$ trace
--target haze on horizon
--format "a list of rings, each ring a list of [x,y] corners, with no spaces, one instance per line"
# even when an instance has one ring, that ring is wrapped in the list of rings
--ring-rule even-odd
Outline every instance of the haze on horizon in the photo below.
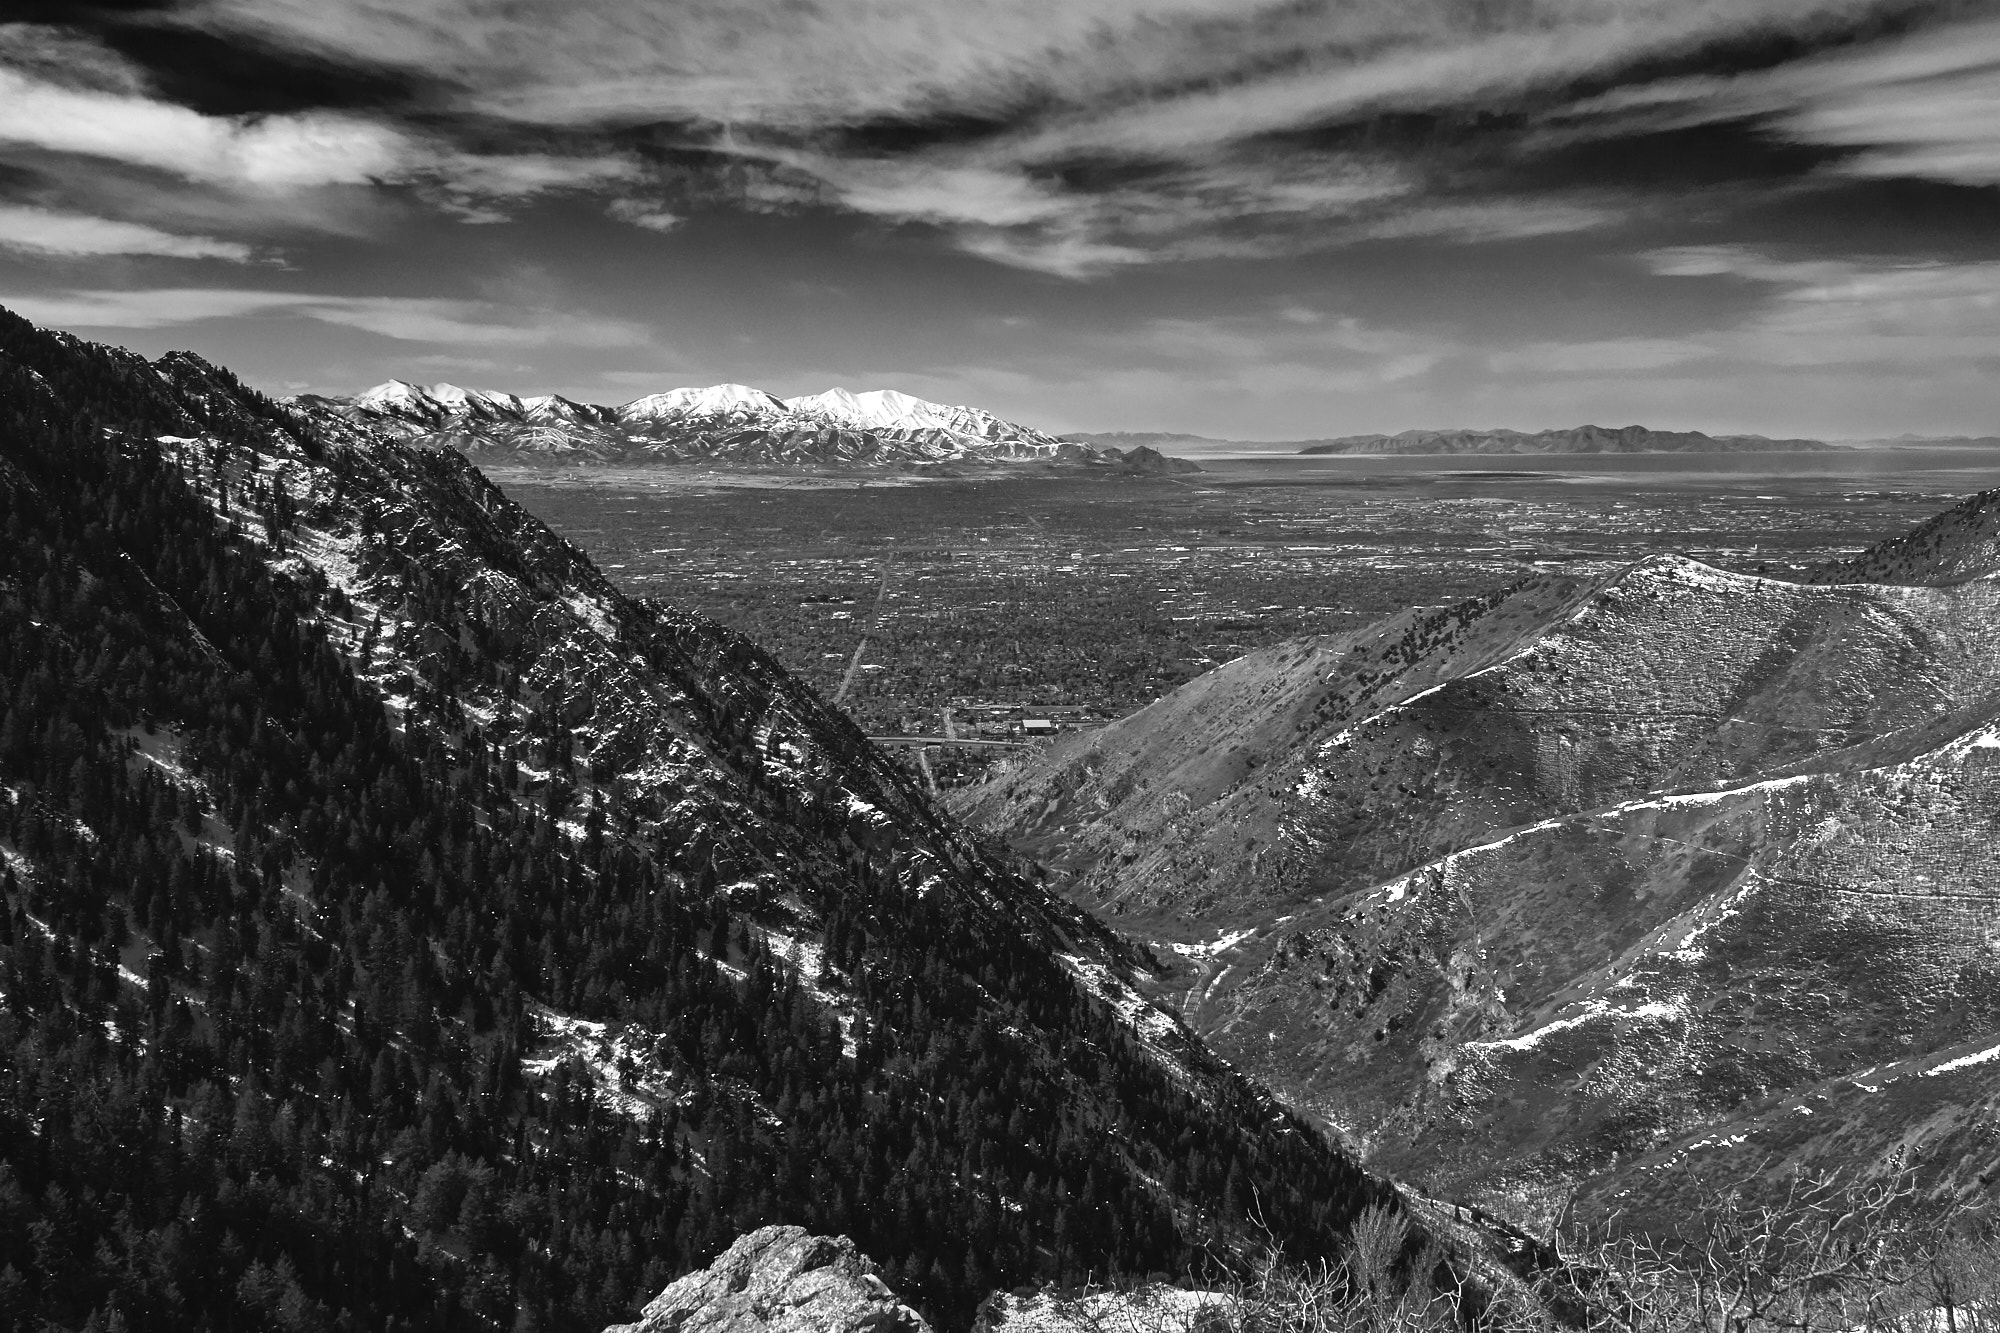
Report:
[[[17,5],[0,31],[0,303],[34,320],[150,353],[190,346],[272,392],[351,393],[394,376],[614,403],[675,386],[740,381],[782,395],[886,386],[1061,431],[1172,431],[1265,441],[1456,426],[1624,425],[1825,437],[2000,433],[2000,7],[1988,0],[828,0],[518,0],[121,0]]]

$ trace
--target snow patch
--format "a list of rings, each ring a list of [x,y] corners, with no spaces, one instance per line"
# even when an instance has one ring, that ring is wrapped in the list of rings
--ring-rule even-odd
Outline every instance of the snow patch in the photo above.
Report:
[[[1171,1017],[1144,999],[1104,964],[1075,954],[1059,954],[1060,960],[1090,994],[1107,1004],[1133,1032],[1155,1060],[1184,1082],[1191,1082],[1189,1071],[1165,1044],[1185,1040],[1182,1029]]]
[[[984,1325],[993,1333],[1190,1333],[1203,1311],[1213,1308],[1223,1315],[1222,1326],[1236,1327],[1236,1298],[1226,1293],[1150,1285],[1126,1292],[1100,1292],[1066,1298],[1046,1291],[1024,1296],[998,1292],[982,1310]]]
[[[1165,946],[1174,953],[1193,958],[1214,958],[1256,935],[1258,927],[1247,927],[1237,931],[1221,933],[1216,940],[1206,944],[1170,942]],[[1280,918],[1279,924],[1291,917]]]
[[[1571,1017],[1553,1020],[1525,1033],[1509,1038],[1465,1043],[1468,1048],[1526,1051],[1535,1048],[1548,1036],[1596,1021],[1627,1022],[1666,1022],[1684,1018],[1684,1003],[1677,999],[1673,1001],[1650,1001],[1630,1009],[1620,1009],[1598,1000],[1584,1001],[1584,1012]]]
[[[523,1074],[533,1078],[550,1078],[559,1067],[574,1062],[583,1066],[597,1099],[610,1111],[641,1121],[657,1108],[673,1101],[678,1094],[675,1078],[652,1056],[660,1036],[628,1024],[615,1024],[567,1016],[531,1000],[527,1006],[544,1054],[520,1061]]]
[[[1932,1077],[1989,1062],[2000,1058],[2000,1043],[1984,1050],[1959,1057],[1939,1065],[1920,1071],[1922,1077]]]
[[[608,642],[615,642],[619,636],[617,625],[609,613],[609,607],[601,597],[574,591],[564,598],[564,604],[597,635]]]

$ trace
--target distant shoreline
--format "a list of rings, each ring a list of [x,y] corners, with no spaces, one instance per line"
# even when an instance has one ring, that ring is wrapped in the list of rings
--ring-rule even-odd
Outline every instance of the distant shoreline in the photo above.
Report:
[[[1457,457],[1536,458],[1634,456],[1732,456],[1762,454],[1845,454],[1918,450],[2000,450],[2000,436],[1878,437],[1796,441],[1744,436],[1704,437],[1722,448],[1506,448],[1405,448],[1385,451],[1359,448],[1360,442],[1393,439],[1387,436],[1359,436],[1333,440],[1259,440],[1227,439],[1169,432],[1073,432],[1061,438],[1097,446],[1111,444],[1122,448],[1142,444],[1191,459],[1210,460],[1262,457],[1336,457],[1380,459]],[[1452,432],[1422,432],[1436,437]],[[1499,432],[1480,432],[1488,437]]]

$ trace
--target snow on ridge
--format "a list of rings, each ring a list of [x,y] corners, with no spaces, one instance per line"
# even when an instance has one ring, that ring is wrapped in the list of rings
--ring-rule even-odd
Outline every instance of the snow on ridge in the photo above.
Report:
[[[1598,1020],[1641,1022],[1655,1021],[1666,1022],[1685,1017],[1685,1004],[1678,999],[1670,1001],[1648,1001],[1630,1009],[1617,1008],[1599,1000],[1585,1000],[1583,1012],[1570,1017],[1551,1020],[1529,1031],[1509,1038],[1465,1042],[1467,1049],[1528,1051],[1538,1046],[1545,1037]]]
[[[2000,1059],[2000,1043],[1987,1048],[1920,1071],[1920,1077],[1934,1077]]]
[[[507,392],[463,387],[443,382],[427,385],[392,379],[355,395],[353,405],[366,412],[412,418],[432,424],[469,417],[579,422],[607,419],[630,424],[686,417],[751,418],[772,423],[813,422],[857,429],[944,434],[964,443],[1010,442],[1052,447],[1060,443],[1055,437],[975,407],[935,403],[891,388],[854,392],[841,387],[785,400],[757,387],[734,383],[681,387],[643,396],[612,409],[576,403],[550,393],[522,398]]]
[[[766,391],[742,384],[726,383],[711,386],[678,388],[641,397],[618,407],[616,414],[620,420],[640,420],[683,415],[786,414],[788,410],[784,402]]]
[[[1610,586],[1615,586],[1630,577],[1648,576],[1717,591],[1742,592],[1756,585],[1777,585],[1796,590],[1802,587],[1779,579],[1727,570],[1678,553],[1667,552],[1648,556],[1629,566],[1612,580]]]
[[[1410,705],[1451,685],[1459,678],[1453,677],[1384,707],[1378,711],[1359,720],[1322,743],[1321,749],[1339,748],[1350,743],[1357,732],[1397,712],[1404,710]]]
[[[563,598],[563,603],[569,611],[586,625],[599,637],[609,642],[615,642],[620,638],[619,628],[610,613],[610,608],[605,599],[582,591],[572,591]]]
[[[396,379],[392,379],[355,395],[355,406],[377,409],[419,406],[432,400],[427,387]]]
[[[1191,1073],[1165,1043],[1182,1038],[1181,1028],[1169,1015],[1147,1001],[1103,963],[1087,959],[1077,954],[1063,953],[1056,955],[1066,968],[1091,995],[1107,1004],[1119,1017],[1160,1065],[1184,1083],[1191,1083]]]
[[[1187,957],[1214,958],[1234,948],[1257,934],[1259,927],[1253,926],[1233,931],[1221,931],[1215,941],[1204,943],[1167,942],[1164,946],[1173,952]],[[1281,924],[1288,917],[1272,924]]]
[[[1382,894],[1381,905],[1397,902],[1405,898],[1412,884],[1422,875],[1432,870],[1447,875],[1461,859],[1504,847],[1523,837],[1557,828],[1577,815],[1560,815],[1533,824],[1520,827],[1489,841],[1454,850],[1380,885],[1375,891]]]

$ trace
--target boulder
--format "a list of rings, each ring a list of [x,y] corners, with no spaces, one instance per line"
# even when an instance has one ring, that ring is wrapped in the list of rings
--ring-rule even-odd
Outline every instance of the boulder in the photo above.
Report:
[[[822,1333],[932,1333],[925,1320],[895,1296],[869,1259],[846,1237],[815,1236],[796,1226],[768,1226],[740,1237],[707,1268],[678,1278],[645,1307],[638,1323],[610,1327],[605,1333]]]

